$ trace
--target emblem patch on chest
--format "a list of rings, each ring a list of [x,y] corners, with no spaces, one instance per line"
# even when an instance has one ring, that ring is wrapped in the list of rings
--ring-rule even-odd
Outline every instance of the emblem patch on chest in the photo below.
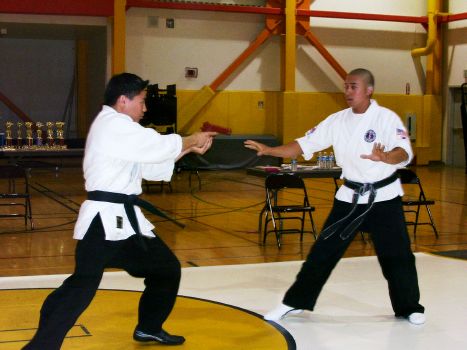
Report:
[[[375,141],[376,137],[376,132],[374,130],[370,129],[365,133],[364,138],[365,141],[370,143],[374,141]]]

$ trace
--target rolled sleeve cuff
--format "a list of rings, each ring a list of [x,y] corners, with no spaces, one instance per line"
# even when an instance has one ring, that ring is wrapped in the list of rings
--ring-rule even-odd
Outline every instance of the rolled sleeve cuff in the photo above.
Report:
[[[304,159],[308,161],[309,160],[312,158],[314,153],[308,150],[306,146],[306,140],[307,136],[303,136],[305,137],[297,138],[296,140],[303,152],[302,156],[303,156]]]

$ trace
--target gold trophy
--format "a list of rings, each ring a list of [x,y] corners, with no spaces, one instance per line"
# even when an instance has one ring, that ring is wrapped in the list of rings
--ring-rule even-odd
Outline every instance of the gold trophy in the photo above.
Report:
[[[12,129],[11,131],[11,129],[13,125],[13,122],[9,121],[8,121],[5,123],[6,127],[6,137],[5,142],[6,140],[5,147],[5,148],[9,149],[13,147]]]
[[[37,132],[36,144],[39,148],[40,147],[43,145],[43,139],[42,132],[43,134],[42,127],[45,125],[41,122],[36,122],[36,128],[37,126],[36,134]]]
[[[56,129],[56,137],[58,141],[58,146],[61,148],[66,148],[65,144],[64,133],[63,128],[65,124],[64,122],[57,122],[55,123]]]
[[[22,129],[23,123],[21,122],[17,122],[17,147],[18,149],[22,148],[23,143],[22,136]]]
[[[33,123],[31,122],[25,122],[26,130],[26,145],[28,148],[32,148],[33,144],[33,134],[32,127]]]
[[[47,146],[49,147],[53,147],[54,145],[54,140],[53,129],[54,123],[52,122],[46,122],[47,130]]]

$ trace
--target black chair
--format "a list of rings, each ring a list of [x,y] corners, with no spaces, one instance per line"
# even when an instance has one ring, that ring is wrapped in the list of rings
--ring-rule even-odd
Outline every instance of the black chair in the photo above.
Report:
[[[177,133],[177,106],[176,85],[167,85],[167,89],[160,89],[157,83],[147,87],[146,106],[147,109],[142,119],[140,120],[140,124],[144,126],[151,126],[156,128],[163,134]]]
[[[160,187],[160,192],[163,192],[164,190],[164,185],[167,185],[169,189],[170,193],[172,193],[173,192],[171,182],[159,181],[152,181],[144,179],[143,179],[142,183],[142,187],[145,188],[145,192],[148,193],[150,192],[150,187],[153,186],[159,185]]]
[[[4,209],[0,214],[0,218],[15,217],[24,217],[26,229],[28,220],[30,224],[31,229],[34,229],[34,224],[32,219],[31,200],[30,202],[29,185],[27,171],[23,168],[17,165],[0,165],[0,179],[8,180],[2,185],[6,189],[0,193],[0,207],[8,208],[9,207],[21,207],[25,210],[21,213],[14,212],[13,214],[9,208],[5,213]],[[20,185],[22,189],[19,191]]]
[[[405,190],[409,190],[409,186],[415,187],[410,191],[405,191],[406,193],[402,199],[402,203],[404,207],[404,213],[415,215],[413,221],[407,220],[407,214],[406,217],[406,225],[414,225],[414,240],[416,237],[416,230],[419,225],[430,225],[435,233],[436,238],[438,238],[438,232],[436,228],[430,208],[430,206],[435,204],[435,201],[427,199],[422,187],[420,179],[413,170],[406,168],[402,168],[397,171],[401,181],[404,186]],[[422,207],[425,207],[430,221],[420,222],[420,212]],[[412,207],[416,207],[413,210]]]
[[[197,159],[198,159],[197,155],[191,153],[186,155],[176,162],[175,166],[175,170],[179,175],[183,171],[189,172],[189,184],[190,190],[192,187],[192,177],[195,175],[198,183],[198,189],[201,190],[202,184],[200,175],[199,171],[200,169],[197,163]]]
[[[263,244],[265,244],[268,233],[273,232],[275,233],[278,248],[281,248],[281,235],[287,233],[300,233],[300,241],[303,241],[303,237],[305,220],[305,215],[308,214],[310,221],[313,234],[316,240],[316,231],[312,215],[315,208],[310,205],[305,185],[303,179],[294,174],[271,174],[265,179],[266,201],[265,206],[260,214],[259,231],[261,233],[262,220],[263,212],[265,216],[265,220],[263,238]],[[291,196],[285,195],[285,189],[295,189],[299,190],[300,204],[296,204],[285,198]],[[284,228],[284,222],[287,220],[300,220],[300,229],[294,228]],[[268,230],[268,225],[271,221],[273,225],[273,230]],[[296,215],[293,216],[287,215],[292,213],[301,213],[300,217]]]

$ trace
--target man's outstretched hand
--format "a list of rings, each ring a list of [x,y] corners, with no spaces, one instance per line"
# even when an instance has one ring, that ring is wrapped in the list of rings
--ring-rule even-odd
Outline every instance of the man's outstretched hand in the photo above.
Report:
[[[219,133],[210,131],[208,132],[196,132],[188,136],[182,137],[182,152],[178,156],[176,160],[191,152],[199,154],[204,154],[212,146],[213,138]]]
[[[261,143],[251,140],[247,140],[244,142],[244,146],[257,152],[257,155],[260,156],[264,155],[266,151],[269,147]]]
[[[368,159],[374,161],[380,161],[389,164],[398,164],[408,160],[409,156],[405,149],[401,147],[395,147],[394,149],[385,152],[385,146],[379,143],[375,143],[373,146],[372,153],[368,155],[361,155],[360,157],[363,159]]]
[[[384,152],[385,148],[385,146],[379,143],[375,142],[373,146],[372,153],[368,155],[361,154],[363,155],[359,156],[363,159],[368,159],[374,161],[381,161],[386,162],[388,156],[386,152]]]
[[[199,147],[195,146],[191,147],[190,151],[197,154],[203,154],[208,150],[209,150],[212,145],[213,140],[212,136],[211,138],[208,138],[204,145],[203,145]]]

